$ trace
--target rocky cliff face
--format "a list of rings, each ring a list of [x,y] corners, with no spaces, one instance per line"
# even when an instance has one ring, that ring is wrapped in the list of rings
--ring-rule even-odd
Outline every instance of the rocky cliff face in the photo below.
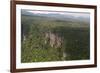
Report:
[[[57,48],[61,48],[63,41],[61,36],[60,35],[59,37],[57,33],[47,32],[45,33],[45,37],[44,37],[45,39],[44,43],[47,44],[47,43],[52,47]]]

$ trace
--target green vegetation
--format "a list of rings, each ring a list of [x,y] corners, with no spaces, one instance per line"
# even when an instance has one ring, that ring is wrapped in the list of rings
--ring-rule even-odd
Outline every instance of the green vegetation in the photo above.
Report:
[[[90,39],[89,30],[89,24],[85,22],[77,21],[70,21],[58,20],[54,18],[45,17],[41,16],[36,16],[22,15],[21,18],[21,36],[21,62],[25,63],[28,62],[38,62],[55,61],[72,60],[82,60],[89,59],[90,57],[90,45],[89,47],[90,42],[89,37]],[[50,38],[52,39],[51,37],[48,37],[48,35],[50,36],[50,34],[56,38],[53,38],[55,41],[50,40]],[[62,41],[59,41],[60,39]],[[47,34],[47,39],[46,37]],[[50,42],[50,41],[51,41],[51,45]],[[59,40],[57,40],[58,38]]]

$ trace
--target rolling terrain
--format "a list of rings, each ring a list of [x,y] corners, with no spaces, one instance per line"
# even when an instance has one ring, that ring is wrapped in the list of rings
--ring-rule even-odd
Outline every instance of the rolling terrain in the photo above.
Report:
[[[89,59],[90,57],[90,33],[90,25],[89,20],[90,20],[89,16],[85,16],[88,14],[82,13],[79,14],[84,14],[76,17],[77,13],[71,15],[67,13],[65,17],[65,15],[60,15],[62,14],[58,12],[56,13],[51,12],[43,14],[44,13],[34,13],[30,12],[27,10],[22,10],[21,15],[21,62],[25,63],[28,62],[40,62],[53,61],[76,60],[82,60]]]

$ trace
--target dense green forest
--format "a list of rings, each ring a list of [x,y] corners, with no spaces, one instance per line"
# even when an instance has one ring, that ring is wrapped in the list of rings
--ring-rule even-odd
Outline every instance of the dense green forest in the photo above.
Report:
[[[90,36],[89,31],[90,33],[89,24],[90,23],[80,21],[76,20],[78,21],[71,19],[73,20],[63,20],[51,17],[40,16],[36,15],[28,15],[22,14],[21,17],[21,62],[25,63],[28,62],[42,62],[53,61],[76,60],[82,60],[89,59],[90,57],[90,45],[89,47],[90,41],[89,43]]]

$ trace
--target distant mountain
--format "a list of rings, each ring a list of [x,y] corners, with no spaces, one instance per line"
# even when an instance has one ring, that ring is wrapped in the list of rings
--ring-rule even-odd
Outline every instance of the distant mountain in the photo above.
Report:
[[[64,14],[56,13],[50,12],[52,13],[42,13],[44,12],[40,13],[36,13],[32,12],[34,13],[30,12],[28,11],[30,10],[23,10],[25,9],[21,10],[21,14],[23,15],[34,16],[39,16],[46,17],[59,20],[70,21],[79,21],[87,23],[90,23],[90,17],[85,15],[84,13],[83,16],[81,12],[81,15],[76,15],[79,13],[75,14],[77,13],[72,13],[72,15],[68,13],[67,12],[64,16]]]

